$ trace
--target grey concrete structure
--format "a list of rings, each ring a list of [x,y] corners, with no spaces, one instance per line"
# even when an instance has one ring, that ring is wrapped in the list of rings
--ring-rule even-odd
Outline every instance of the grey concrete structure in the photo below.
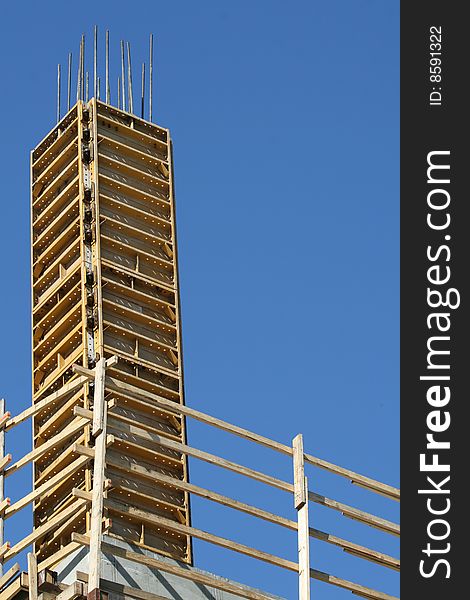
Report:
[[[130,587],[154,594],[162,599],[169,600],[241,600],[239,596],[210,587],[130,561],[126,559],[103,553],[102,557],[101,572],[102,579],[111,582]],[[89,547],[82,547],[61,562],[55,569],[60,583],[71,584],[80,578],[80,573],[89,573]],[[208,573],[182,563],[167,559],[156,553],[132,545],[108,536],[104,536],[104,542],[124,548],[195,571],[202,573]],[[255,590],[272,600],[286,600],[280,597],[268,594],[259,590]],[[225,579],[210,574],[213,578],[229,581]],[[256,591],[247,586],[242,586],[248,591]],[[110,591],[110,600],[114,600],[112,591]],[[122,599],[122,593],[116,596]],[[103,590],[107,589],[104,584]]]

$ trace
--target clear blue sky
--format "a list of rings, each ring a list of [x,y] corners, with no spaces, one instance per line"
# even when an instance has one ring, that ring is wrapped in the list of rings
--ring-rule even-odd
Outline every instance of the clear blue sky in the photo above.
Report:
[[[398,486],[399,448],[399,228],[399,0],[214,1],[107,1],[86,5],[50,1],[6,3],[2,8],[1,65],[3,230],[0,239],[2,262],[0,390],[14,414],[30,403],[29,151],[55,123],[56,62],[64,64],[71,49],[76,60],[80,34],[85,31],[90,49],[93,23],[111,32],[113,71],[117,68],[119,39],[131,40],[136,81],[140,61],[147,56],[148,32],[156,34],[156,121],[171,129],[174,141],[187,404],[288,443],[297,432],[304,432],[306,451]],[[197,499],[193,504],[193,524],[294,560],[297,545],[293,534]],[[295,599],[296,575],[196,542],[195,557],[197,566]],[[313,567],[392,593],[398,594],[398,577],[386,569],[355,559],[324,543],[311,542]],[[190,426],[191,444],[284,478],[291,478],[290,461],[199,426]],[[194,462],[190,469],[193,481],[295,519],[289,497]],[[398,506],[309,467],[310,488],[391,519],[398,519]],[[310,525],[396,555],[397,541],[320,507],[312,506]],[[17,458],[30,447],[28,427],[8,436],[8,448]],[[350,598],[348,593],[314,581],[313,588],[322,600]],[[29,473],[8,480],[8,495],[16,498],[27,490]],[[7,529],[13,542],[30,527],[28,512]]]

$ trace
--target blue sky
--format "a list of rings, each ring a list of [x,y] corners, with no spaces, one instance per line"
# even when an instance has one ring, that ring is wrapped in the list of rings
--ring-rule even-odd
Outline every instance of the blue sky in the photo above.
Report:
[[[65,67],[70,49],[76,62],[80,33],[85,32],[90,50],[93,24],[111,34],[112,75],[117,75],[119,39],[131,41],[136,81],[140,62],[146,58],[149,31],[156,36],[155,120],[171,130],[175,145],[175,169],[187,404],[286,443],[302,431],[307,451],[393,485],[399,485],[399,269],[399,2],[394,0],[255,1],[217,2],[213,0],[165,2],[159,0],[136,3],[102,1],[91,9],[54,1],[7,3],[3,8],[3,30],[1,38],[3,139],[1,154],[3,171],[2,260],[0,391],[15,414],[30,403],[29,152],[54,124],[57,61]],[[193,525],[295,560],[297,542],[292,534],[201,500],[193,501]],[[296,576],[196,541],[195,558],[199,567],[295,599]],[[191,444],[285,479],[292,477],[288,459],[191,423],[189,430]],[[290,497],[193,461],[190,472],[194,482],[295,519]],[[397,574],[346,555],[322,542],[311,542],[313,567],[397,595]],[[310,489],[396,521],[399,506],[309,467]],[[397,556],[397,541],[314,505],[310,525]],[[8,448],[17,458],[29,449],[31,435],[26,426],[8,436]],[[8,479],[7,494],[16,499],[28,489],[29,472]],[[314,581],[313,588],[324,600],[348,598],[348,593]],[[7,530],[13,542],[31,526],[27,511]]]

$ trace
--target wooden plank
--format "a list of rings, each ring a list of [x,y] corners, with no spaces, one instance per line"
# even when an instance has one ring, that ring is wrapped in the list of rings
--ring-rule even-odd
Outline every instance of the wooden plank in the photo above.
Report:
[[[38,572],[43,571],[41,570],[52,568],[76,550],[81,547],[81,544],[77,542],[71,542],[47,558],[38,564]]]
[[[67,439],[82,429],[88,424],[88,420],[83,418],[78,418],[65,428],[63,431],[30,452],[6,470],[4,475],[7,477],[14,473],[27,464],[43,455],[49,450],[57,445],[59,445]]]
[[[80,581],[75,581],[64,590],[56,596],[55,600],[75,600],[75,599],[86,595],[84,590],[85,586]]]
[[[41,551],[48,553],[49,549],[56,553],[58,545],[60,547],[61,538],[68,533],[69,537],[72,529],[76,529],[81,518],[87,510],[90,502],[89,501],[78,509],[75,513],[48,535],[46,540],[41,543]],[[74,498],[70,498],[67,502],[73,502]]]
[[[119,595],[119,596],[135,598],[139,600],[168,600],[168,598],[146,591],[140,589],[122,585],[118,583],[103,579],[100,579],[100,590],[107,592],[112,592]],[[79,581],[88,582],[88,574],[78,571],[77,570],[76,576]]]
[[[99,585],[101,574],[101,549],[102,535],[103,501],[106,459],[107,415],[107,407],[104,397],[105,390],[104,386],[106,363],[102,357],[98,362],[95,369],[94,412],[93,424],[97,426],[98,434],[95,441],[95,456],[94,461],[91,518],[90,530],[89,581],[89,594],[99,589]]]
[[[33,308],[33,315],[43,308],[46,303],[67,283],[74,277],[77,276],[77,272],[82,264],[79,255],[74,262],[67,268],[65,273],[59,278],[55,280],[53,284],[46,289],[38,298]],[[55,264],[55,268],[58,268],[60,260],[57,260]],[[76,247],[80,247],[78,243]],[[35,289],[37,283],[35,281]]]
[[[236,500],[190,483],[162,474],[157,471],[136,463],[129,463],[117,457],[108,455],[107,460],[107,465],[127,473],[132,476],[136,475],[144,480],[195,494],[201,497],[239,511],[262,519],[268,522],[282,526],[297,532],[297,523],[294,521]],[[390,556],[319,530],[309,527],[309,536],[339,547],[349,553],[395,570],[399,570],[400,561]],[[120,483],[116,484],[117,489],[121,489]]]
[[[73,410],[80,401],[83,400],[84,393],[84,389],[79,389],[76,393],[71,396],[60,408],[55,411],[51,411],[52,413],[48,419],[40,426],[34,438],[40,443],[43,443],[46,438],[54,434],[63,427],[64,421],[68,421]]]
[[[297,571],[298,565],[292,561],[250,547],[221,537],[193,527],[181,524],[169,519],[155,515],[149,512],[109,499],[105,501],[105,506],[112,511],[129,518],[134,518],[146,523],[160,527],[164,527],[172,531],[197,538],[224,548],[235,551],[250,557],[293,571]]]
[[[104,398],[105,394],[105,358],[100,358],[96,365],[95,372],[95,383],[94,398],[93,413],[92,436],[96,438],[103,430],[104,410],[104,406],[105,402]]]
[[[79,510],[86,502],[80,499],[79,499],[67,508],[59,512],[42,525],[34,529],[34,531],[21,540],[5,553],[5,561],[9,560],[40,538],[55,528]]]
[[[196,458],[232,471],[264,483],[273,487],[289,492],[293,492],[293,485],[284,481],[236,463],[198,449],[193,448],[185,444],[166,439],[153,433],[152,438],[152,444],[159,445]],[[141,446],[145,446],[146,440],[142,438]],[[130,445],[129,440],[123,440],[123,443]],[[138,441],[141,436],[135,435],[135,437]]]
[[[26,506],[40,497],[54,487],[56,484],[66,480],[70,476],[89,462],[90,457],[80,456],[73,462],[43,484],[16,502],[5,510],[5,519],[13,515]]]
[[[29,600],[38,600],[38,577],[37,560],[36,556],[33,551],[27,554],[28,572],[28,594]]]
[[[1,414],[0,415],[0,431],[4,426],[5,424],[11,416],[11,413],[8,411]]]
[[[239,584],[225,580],[213,577],[208,574],[190,570],[165,561],[127,550],[123,548],[109,544],[103,543],[103,551],[110,554],[168,573],[208,586],[251,600],[272,600],[272,597],[255,590],[250,590]],[[89,545],[89,537],[80,534],[74,533],[71,539],[85,545]]]
[[[303,440],[302,434],[298,434],[293,441],[293,457],[294,479],[294,507],[297,511],[308,501],[305,483]]]
[[[84,367],[81,365],[75,364],[72,365],[72,369],[75,373],[79,374],[87,380],[95,380],[95,370]],[[117,356],[113,356],[106,360],[106,368],[110,368],[114,366],[119,362],[119,358]]]
[[[390,533],[396,536],[400,536],[400,526],[397,524],[360,510],[332,499],[320,495],[310,491],[309,494],[309,500],[340,512],[345,516],[385,532]]]
[[[143,400],[152,401],[178,414],[186,415],[213,426],[287,455],[292,455],[292,448],[288,446],[222,420],[183,405],[178,405],[165,398],[149,392],[144,392],[135,386],[107,376],[107,388],[119,391],[118,387]],[[305,452],[304,457],[305,462],[344,477],[369,489],[395,500],[399,500],[400,490],[331,463],[318,458]]]
[[[36,414],[45,408],[50,404],[63,398],[73,391],[82,386],[87,382],[87,377],[79,377],[66,384],[58,390],[54,392],[16,416],[8,420],[5,426],[5,430],[7,431],[32,416]]]
[[[24,577],[23,578],[24,573],[20,573],[20,576],[7,586],[0,594],[0,600],[11,600],[21,591],[27,591],[28,587],[27,582]]]
[[[307,453],[305,453],[305,462],[328,471],[335,474],[348,479],[353,483],[359,485],[372,492],[374,492],[393,500],[398,501],[400,500],[400,489],[378,481],[324,460]]]
[[[2,590],[10,581],[13,578],[17,575],[20,570],[20,567],[18,563],[15,563],[5,574],[0,577],[0,590]]]
[[[304,469],[304,460],[303,437],[299,433],[293,440],[292,446],[293,454],[294,496],[294,507],[297,511],[298,527],[297,525],[298,543],[298,563],[299,585],[299,600],[310,600],[310,560],[309,541],[310,537],[309,524],[308,499],[308,487],[307,480]]]
[[[1,477],[1,473],[5,470],[6,465],[10,463],[12,459],[12,455],[9,453],[0,458],[0,475]],[[1,446],[1,440],[0,442],[0,448]],[[0,435],[1,437],[1,432]],[[0,453],[1,455],[1,450]]]
[[[153,442],[160,445],[232,471],[246,476],[271,486],[289,492],[294,492],[294,487],[292,484],[230,461],[226,460],[214,455],[171,440],[166,439],[158,435],[154,434],[152,437]],[[345,516],[359,520],[365,524],[372,526],[388,533],[399,535],[399,526],[394,523],[359,510],[347,505],[309,491],[309,500],[342,512]]]
[[[255,590],[251,591],[238,584],[215,579],[208,575],[188,570],[142,554],[132,552],[123,548],[104,543],[102,547],[104,552],[155,568],[162,571],[171,573],[202,584],[233,593],[242,597],[257,600],[266,600],[271,598]],[[354,583],[311,568],[310,573],[311,578],[345,589],[363,597],[373,600],[399,600],[395,597]],[[77,533],[72,533],[72,540],[86,545],[90,543],[88,537]],[[290,561],[285,561],[291,565],[284,567],[295,571],[298,566]],[[236,586],[231,588],[228,586]]]
[[[398,598],[358,584],[337,577],[311,568],[311,578],[333,585],[352,592],[356,595],[373,600],[399,600]]]
[[[45,482],[50,477],[54,475],[73,461],[73,448],[74,444],[79,444],[84,442],[85,436],[85,432],[67,447],[62,449],[61,453],[38,474],[35,481],[35,485],[38,486]],[[40,504],[42,502],[42,498],[39,501]]]

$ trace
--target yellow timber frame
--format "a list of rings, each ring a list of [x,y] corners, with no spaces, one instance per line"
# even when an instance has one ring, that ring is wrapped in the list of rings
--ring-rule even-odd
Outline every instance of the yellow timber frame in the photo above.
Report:
[[[120,360],[107,365],[116,379],[161,395],[178,404],[184,403],[171,137],[168,130],[93,99],[86,103],[79,101],[31,154],[32,208],[33,406],[40,407],[43,400],[76,380],[72,364],[92,368],[115,355]],[[74,443],[90,449],[98,444],[99,427],[73,415],[75,407],[92,410],[96,396],[100,402],[111,393],[106,389],[97,394],[94,384],[84,380],[69,394],[61,396],[33,414],[34,487],[38,488],[64,470],[70,474],[34,503],[34,524],[37,529],[59,515],[70,514],[57,533],[36,539],[35,552],[41,561],[70,543],[72,532],[87,532],[94,517],[83,501],[77,510],[70,509],[77,504],[71,489],[81,489],[88,494],[94,489],[92,464],[74,452]],[[185,443],[185,419],[165,411],[143,408],[124,395],[114,394],[117,408],[107,422],[108,433],[114,436],[113,455],[130,457],[137,465],[158,465],[167,476],[187,482],[187,461],[184,455],[162,448],[157,450],[135,441],[128,424],[139,421],[168,439]],[[140,519],[114,517],[109,534],[184,562],[192,563],[190,536],[156,528]],[[186,526],[190,526],[188,493],[175,489],[169,499],[154,485],[141,497],[140,509],[153,505],[155,512]],[[138,485],[131,475],[125,484],[134,488]],[[59,441],[55,434],[73,432]]]

